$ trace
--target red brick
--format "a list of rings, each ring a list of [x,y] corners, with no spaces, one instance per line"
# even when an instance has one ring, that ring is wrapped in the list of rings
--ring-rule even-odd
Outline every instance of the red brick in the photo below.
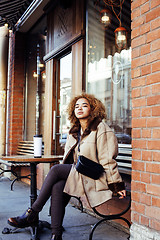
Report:
[[[155,83],[158,83],[160,78],[160,72],[156,73],[155,73],[151,75],[147,76],[147,80],[146,83],[147,85]]]
[[[132,60],[131,64],[132,68],[137,68],[138,67],[146,64],[146,56],[143,56]]]
[[[160,38],[160,29],[157,29],[153,30],[151,32],[147,33],[147,37],[146,41],[147,43],[151,42]]]
[[[160,51],[155,51],[154,53],[153,51],[151,55],[150,53],[147,57],[147,63],[151,63],[155,61],[160,60]]]
[[[141,69],[142,76],[145,75],[147,75],[151,73],[151,65],[144,65],[146,66],[142,66]]]
[[[160,172],[160,164],[156,163],[146,162],[146,171],[151,173],[155,173],[159,174]]]
[[[160,129],[153,129],[153,131],[152,138],[159,139],[160,139]]]
[[[145,16],[139,16],[139,17],[132,21],[131,24],[131,28],[133,29],[139,27],[139,26],[144,24],[145,22]]]
[[[139,109],[133,109],[132,112],[132,118],[136,118],[140,117],[141,110]]]
[[[12,39],[9,40],[13,40],[11,57],[10,58],[10,66],[9,79],[10,83],[9,84],[12,90],[12,91],[9,92],[9,103],[10,105],[8,122],[9,126],[9,146],[8,153],[10,154],[14,154],[16,153],[17,143],[21,140],[23,139],[23,102],[24,74],[24,48],[25,42],[23,38],[21,33],[17,33],[16,36],[16,45],[15,42],[15,34],[13,34]]]
[[[151,130],[149,129],[142,129],[142,138],[151,138]]]
[[[156,150],[160,150],[160,140],[151,140],[153,141],[148,141],[148,149]]]
[[[146,149],[147,147],[147,142],[144,140],[133,140],[132,142],[132,146],[133,148],[142,149]]]
[[[151,196],[147,194],[144,194],[142,193],[140,198],[140,202],[146,205],[152,206],[151,205]]]
[[[152,199],[152,205],[160,208],[160,198],[156,197],[153,196]],[[160,183],[159,182],[159,184],[160,184]]]
[[[133,129],[132,132],[132,138],[140,138],[141,136],[141,130],[139,129]]]
[[[160,163],[160,152],[159,151],[157,152],[153,152],[153,161],[159,161]]]
[[[149,1],[151,2],[151,8],[153,8],[160,5],[160,0],[153,0]]]
[[[134,108],[135,107],[139,107],[146,106],[146,99],[144,96],[143,98],[135,99],[132,100],[132,107]]]
[[[132,210],[138,212],[136,213],[145,214],[145,206],[143,204],[134,202],[132,204]]]
[[[131,82],[131,84],[132,88],[136,87],[145,86],[146,82],[146,81],[145,77],[141,77],[143,78],[133,79]]]
[[[137,1],[133,1],[131,5],[131,10],[133,10],[139,7],[145,3],[146,3],[146,0],[135,0]],[[149,0],[147,0],[147,1],[148,1]]]
[[[152,152],[150,151],[142,151],[142,160],[147,161],[152,161]]]
[[[141,89],[139,88],[135,89],[133,89],[132,92],[132,98],[136,98],[141,96]]]
[[[155,20],[154,19],[159,17],[160,7],[158,7],[152,10],[146,14],[146,22],[150,22],[151,20]]]
[[[147,105],[151,106],[149,105],[155,105],[160,104],[160,95],[155,95],[157,96],[148,97],[147,100]]]
[[[145,171],[144,170],[144,162],[140,161],[133,161],[132,164],[132,169],[137,170]]]
[[[135,181],[140,181],[141,176],[140,172],[134,171],[133,169],[132,174],[132,180]],[[133,190],[133,189],[132,188],[132,190]]]
[[[160,196],[160,186],[156,185],[149,184],[146,186],[147,192],[147,193],[151,194],[155,196]]]
[[[150,219],[149,218],[142,215],[140,217],[140,223],[143,225],[148,227],[149,225]]]
[[[152,51],[159,50],[160,43],[160,39],[157,39],[151,43],[151,47]]]
[[[135,78],[140,77],[141,76],[141,72],[140,68],[137,68],[133,70],[132,71],[131,73],[132,79]]]
[[[142,193],[145,193],[146,191],[146,184],[141,182],[138,182],[135,184],[135,188],[133,188],[133,191],[138,191]]]
[[[150,219],[150,228],[154,229],[155,231],[159,231],[160,229],[160,221],[158,221],[154,219]]]
[[[131,214],[131,219],[134,223],[135,222],[139,223],[140,222],[139,218],[140,220],[140,214],[136,213],[132,211]]]
[[[136,49],[135,47],[132,51],[132,59],[140,56],[140,48],[138,46]]]
[[[147,117],[148,115],[148,117],[151,116],[152,116],[151,109],[150,107],[145,107],[147,108],[142,108],[142,114],[141,112],[142,116],[143,117]]]
[[[136,192],[132,192],[132,201],[139,202],[140,202],[141,194],[142,193]]]
[[[144,34],[150,31],[150,23],[146,23],[148,24],[143,24],[140,28],[140,33],[143,34]]]
[[[150,174],[148,173],[143,172],[142,174],[141,172],[141,182],[144,183],[151,183]]]
[[[134,9],[131,13],[131,18],[134,19],[140,16],[140,8],[138,8]]]
[[[143,14],[149,11],[150,10],[150,6],[148,1],[147,3],[146,3],[140,7],[141,9],[141,14]]]
[[[152,109],[152,116],[160,116],[160,106],[153,106]]]
[[[136,38],[132,40],[132,48],[134,48],[145,44],[146,42],[146,35],[142,35],[138,37],[136,37]]]
[[[139,160],[141,160],[141,151],[139,150],[132,149],[132,159]],[[133,171],[132,170],[132,172],[133,172]]]
[[[152,179],[151,183],[154,184],[160,185],[160,178],[159,174],[152,174]],[[160,203],[160,198],[159,200],[159,205]]]
[[[154,20],[151,22],[151,29],[153,30],[159,27],[160,27],[160,18],[158,18]]]
[[[152,64],[152,72],[154,72],[159,71],[160,67],[160,61],[158,61],[153,63]]]
[[[131,33],[131,38],[133,39],[140,36],[141,35],[140,31],[140,27],[136,27],[138,28],[133,29]]]
[[[132,128],[141,128],[146,127],[146,119],[144,118],[140,118],[142,119],[132,119]]]
[[[148,54],[149,52],[150,54],[151,48],[151,44],[149,43],[147,44],[146,44],[143,46],[141,46],[141,56],[144,55]]]
[[[160,84],[156,84],[152,86],[152,93],[154,94],[158,93],[159,95],[160,91]]]
[[[160,208],[150,206],[146,206],[146,216],[159,220],[160,220]]]

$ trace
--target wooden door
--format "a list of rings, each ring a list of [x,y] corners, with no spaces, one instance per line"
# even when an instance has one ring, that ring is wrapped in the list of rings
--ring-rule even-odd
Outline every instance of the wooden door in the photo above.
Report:
[[[45,154],[63,154],[64,145],[66,140],[66,136],[70,126],[67,116],[66,109],[71,98],[80,93],[85,89],[84,72],[84,49],[83,44],[84,40],[81,40],[74,44],[70,47],[68,52],[63,52],[46,63],[46,78],[45,101],[45,129],[44,134]]]

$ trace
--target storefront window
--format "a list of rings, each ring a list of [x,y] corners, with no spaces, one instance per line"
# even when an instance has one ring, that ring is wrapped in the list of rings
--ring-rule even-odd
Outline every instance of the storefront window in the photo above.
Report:
[[[33,140],[33,136],[36,134],[40,134],[44,135],[44,110],[45,80],[46,76],[45,69],[45,64],[43,58],[46,53],[46,19],[44,18],[27,34],[26,39],[27,37],[26,56],[26,78],[25,109],[25,132],[24,130],[26,140]]]
[[[112,7],[105,4],[106,1],[96,1],[88,0],[88,33],[87,44],[88,48],[87,55],[87,92],[93,94],[103,102],[106,108],[107,114],[107,123],[115,132],[117,134],[119,143],[131,143],[131,73],[131,58],[130,35],[130,25],[131,21],[130,16],[130,5],[128,1],[124,1],[121,12],[120,16],[122,25],[127,31],[127,42],[126,47],[118,48],[115,43],[115,31],[119,26],[119,21],[113,11]],[[111,18],[111,22],[108,26],[104,25],[100,20],[100,12],[104,7],[109,9],[110,14]],[[119,9],[115,7],[114,9],[118,14]]]
[[[61,133],[60,136],[60,143],[63,145],[67,138],[67,134],[70,127],[70,121],[68,120],[67,109],[69,103],[71,98],[72,88],[72,53],[69,53],[69,54],[65,56],[60,59],[60,114],[61,118],[60,123],[60,127],[59,132]]]

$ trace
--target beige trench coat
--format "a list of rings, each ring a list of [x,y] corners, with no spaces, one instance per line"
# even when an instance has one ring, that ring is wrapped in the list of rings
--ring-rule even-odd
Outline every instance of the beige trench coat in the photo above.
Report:
[[[65,185],[64,191],[70,195],[79,197],[85,194],[88,201],[91,207],[95,207],[112,198],[112,191],[115,192],[125,189],[124,184],[118,171],[117,164],[115,160],[118,151],[118,147],[117,140],[115,135],[108,125],[101,121],[96,128],[96,130],[91,130],[89,134],[83,137],[80,143],[80,154],[86,157],[95,162],[99,162],[103,167],[105,171],[101,177],[97,180],[92,179],[77,172],[74,164],[73,164]],[[72,151],[77,144],[77,139],[71,134],[69,134],[68,137],[65,148],[63,163],[68,163],[72,155]]]

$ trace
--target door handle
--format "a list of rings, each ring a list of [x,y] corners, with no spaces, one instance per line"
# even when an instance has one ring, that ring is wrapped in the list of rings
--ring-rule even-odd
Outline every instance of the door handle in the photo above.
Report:
[[[54,109],[53,114],[53,140],[56,140],[56,136],[58,136],[62,134],[57,132],[56,131],[56,118],[60,118],[62,117],[57,115],[56,117],[56,112]]]
[[[53,114],[53,140],[57,139],[56,138],[56,111],[54,109]]]

